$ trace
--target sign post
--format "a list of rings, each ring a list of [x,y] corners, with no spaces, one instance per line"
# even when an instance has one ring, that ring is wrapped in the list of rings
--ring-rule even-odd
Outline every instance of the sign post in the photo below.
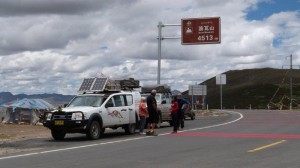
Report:
[[[181,41],[182,45],[197,44],[216,44],[221,43],[221,31],[220,17],[209,17],[205,18],[195,18],[181,19],[181,24],[164,24],[160,21],[157,26],[158,28],[158,65],[157,80],[157,84],[160,84],[161,71],[161,41],[165,39],[179,39],[181,38]],[[162,35],[162,28],[167,26],[181,26],[181,33],[182,31],[181,37],[164,37]]]
[[[221,75],[217,75],[216,78],[216,84],[219,85],[220,85],[220,108],[222,111],[222,105],[223,107],[222,102],[222,85],[225,85],[226,83],[226,74],[219,74]]]
[[[160,84],[161,72],[161,46],[162,40],[167,39],[180,39],[180,37],[163,37],[162,34],[162,28],[168,26],[182,26],[179,24],[164,24],[161,22],[159,22],[157,28],[158,26],[158,39],[157,37],[158,41],[158,64],[157,79],[157,84]]]

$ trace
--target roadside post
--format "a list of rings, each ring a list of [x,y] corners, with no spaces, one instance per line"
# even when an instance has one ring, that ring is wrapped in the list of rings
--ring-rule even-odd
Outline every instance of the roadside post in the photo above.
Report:
[[[226,83],[226,74],[219,74],[221,75],[217,75],[216,78],[216,84],[219,85],[220,85],[220,109],[222,110],[223,109],[222,106],[223,106],[222,103],[222,85],[225,85]]]

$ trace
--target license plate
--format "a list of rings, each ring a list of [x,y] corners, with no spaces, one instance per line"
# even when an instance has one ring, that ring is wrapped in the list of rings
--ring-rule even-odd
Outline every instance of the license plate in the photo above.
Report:
[[[64,124],[64,120],[56,120],[55,123],[56,126],[63,126]]]

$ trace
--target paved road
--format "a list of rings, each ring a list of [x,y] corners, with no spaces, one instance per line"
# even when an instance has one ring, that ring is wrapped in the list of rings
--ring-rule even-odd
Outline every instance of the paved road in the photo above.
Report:
[[[158,130],[159,136],[155,137],[148,137],[136,134],[128,136],[124,135],[123,131],[116,131],[108,134],[102,139],[94,141],[87,141],[83,135],[69,136],[62,142],[56,142],[50,139],[40,139],[33,143],[43,148],[45,144],[50,147],[34,152],[0,157],[0,165],[4,168],[26,167],[35,168],[49,168],[68,167],[77,168],[86,167],[91,168],[95,167],[116,168],[120,167],[147,168],[159,167],[198,168],[280,168],[284,167],[293,168],[300,168],[299,152],[300,148],[300,112],[284,111],[250,110],[236,110],[234,111],[228,111],[228,115],[209,117],[205,117],[192,121],[186,121],[186,125],[185,130],[177,134],[170,134],[172,127],[164,127]]]

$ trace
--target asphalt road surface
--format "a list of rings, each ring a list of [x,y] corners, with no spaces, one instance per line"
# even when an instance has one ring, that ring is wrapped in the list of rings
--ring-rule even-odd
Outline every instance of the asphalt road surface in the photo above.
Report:
[[[0,157],[0,164],[1,168],[68,168],[80,168],[84,167],[89,168],[119,168],[123,167],[140,168],[156,167],[169,168],[280,168],[300,168],[300,111],[242,110],[227,110],[227,115],[204,117],[199,118],[195,120],[187,120],[184,130],[176,134],[170,134],[172,127],[163,127],[157,130],[159,136],[154,137],[136,134],[132,135],[125,135],[123,131],[113,131],[105,135],[102,139],[91,141],[87,140],[84,135],[79,134],[68,136],[64,141],[58,142],[51,139],[40,139],[32,140],[27,143],[42,148],[33,152],[21,153],[10,155]]]

